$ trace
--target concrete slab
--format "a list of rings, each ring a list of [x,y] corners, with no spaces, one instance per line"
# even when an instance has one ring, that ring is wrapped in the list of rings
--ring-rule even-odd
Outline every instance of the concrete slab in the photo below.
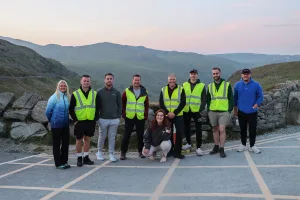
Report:
[[[68,164],[73,165],[77,165],[77,158],[69,158],[68,160]],[[55,165],[54,160],[53,158],[52,160],[50,160],[42,164],[52,164],[54,166]],[[97,164],[96,162],[95,164]]]
[[[258,165],[300,165],[300,152],[299,154],[300,149],[284,148],[285,149],[279,148],[274,149],[270,148],[272,149],[261,149],[262,151],[262,153],[258,154],[251,153],[251,156],[254,161],[255,164]]]
[[[13,160],[22,158],[30,156],[32,156],[32,154],[16,153],[8,153],[0,152],[0,164],[4,162],[7,162]]]
[[[253,198],[237,197],[210,197],[206,196],[204,197],[160,197],[159,200],[183,200],[181,199],[188,200],[262,200],[265,198]]]
[[[134,157],[129,157],[125,160],[118,160],[118,162],[113,162],[108,164],[108,166],[169,166],[173,163],[174,159],[173,157],[168,158],[167,162],[165,163],[160,163],[160,158],[157,158],[157,159],[153,161],[148,158],[146,158],[142,159],[136,156]]]
[[[248,163],[243,153],[236,152],[235,150],[224,151],[227,155],[227,157],[225,158],[221,158],[219,154],[211,155],[207,154],[203,156],[186,156],[186,159],[182,160],[179,164],[179,166],[227,166],[240,165],[244,165],[248,166]]]
[[[0,165],[0,176],[2,175],[10,172],[24,167],[28,165],[22,165],[10,164],[6,164],[4,165]]]
[[[54,197],[50,199],[53,200],[67,200],[65,199],[72,200],[84,200],[82,199],[89,200],[130,200],[148,200],[152,199],[149,197],[145,197],[127,196],[109,195],[99,194],[87,194],[77,193],[67,192],[63,192]]]
[[[236,193],[257,194],[261,194],[261,191],[251,171],[251,169],[247,168],[223,168],[217,169],[205,168],[200,169],[176,169],[173,174],[168,183],[163,193]]]
[[[297,140],[296,138],[292,138],[290,139],[286,139],[272,142],[263,144],[258,144],[257,147],[262,146],[299,146],[300,148],[300,140]]]
[[[57,188],[62,186],[75,179],[79,176],[88,171],[92,169],[90,168],[84,167],[78,168],[80,167],[74,167],[70,169],[66,170],[61,170],[54,168],[56,167],[40,166],[36,166],[32,167],[8,176],[1,179],[0,184],[1,185],[27,186],[42,187],[55,187]]]
[[[37,200],[41,198],[49,193],[50,193],[50,191],[32,190],[13,189],[12,189],[0,189],[0,195],[1,193],[0,199],[3,200],[15,200],[19,199],[24,200]]]
[[[84,179],[71,187],[69,189],[93,190],[108,191],[112,192],[141,193],[149,193],[154,192],[157,186],[161,180],[164,176],[168,169],[152,169],[130,168],[101,168],[87,178]]]
[[[273,195],[293,195],[300,196],[300,168],[259,168],[259,170],[262,176],[270,190]]]
[[[35,163],[45,160],[49,159],[48,158],[38,157],[30,157],[32,158],[21,159],[23,160],[16,161],[14,162],[23,163]]]

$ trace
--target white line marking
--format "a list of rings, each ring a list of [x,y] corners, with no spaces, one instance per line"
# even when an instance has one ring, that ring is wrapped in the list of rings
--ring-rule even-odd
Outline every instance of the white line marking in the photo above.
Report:
[[[88,172],[79,177],[72,181],[66,184],[57,190],[47,195],[40,199],[41,200],[47,200],[51,198],[64,190],[73,185],[82,180],[88,176],[92,174],[96,171],[109,163],[111,162],[109,161],[107,161],[102,164],[94,168]]]
[[[147,196],[149,197],[153,194],[151,193],[132,193],[116,192],[100,191],[85,190],[65,189],[64,188],[63,192],[68,192],[81,193],[98,194],[106,194],[120,196]]]
[[[264,195],[262,194],[252,194],[234,193],[164,193],[160,195],[162,196],[179,197],[192,197],[190,196],[198,197],[202,196],[211,197],[211,196],[218,197],[224,197],[222,196],[231,197],[251,197],[264,198]]]
[[[29,156],[18,159],[13,160],[1,163],[0,162],[0,167],[2,165],[11,163],[17,161],[26,159],[34,157],[38,157],[38,155],[31,155],[33,156]]]
[[[37,165],[35,164],[40,164],[44,162],[46,162],[52,159],[47,159],[42,161],[41,161],[37,163],[34,163],[25,167],[18,169],[8,173],[4,174],[0,176],[0,179],[12,174],[19,172],[32,167],[35,166]]]
[[[300,138],[296,138],[299,140],[300,140]]]
[[[0,188],[3,189],[18,189],[33,190],[40,190],[53,191],[57,190],[57,188],[43,187],[36,187],[20,186],[7,186],[3,185],[5,186],[0,185]]]
[[[300,200],[300,196],[285,195],[273,195],[274,198],[281,199],[289,199],[296,200]]]
[[[259,146],[259,148],[265,149],[272,148],[300,148],[300,146]]]
[[[177,168],[184,168],[188,169],[197,168],[249,168],[249,166],[241,166],[235,165],[237,166],[232,165],[234,166],[177,166]]]
[[[300,165],[256,165],[256,167],[263,168],[279,168],[294,167],[300,167]]]
[[[253,174],[261,190],[264,195],[266,200],[273,200],[272,195],[269,189],[256,166],[248,151],[244,151],[244,153],[249,164]]]
[[[180,159],[175,159],[173,163],[170,167],[169,169],[159,184],[156,188],[155,192],[153,194],[151,200],[158,200],[163,191],[166,186],[168,182],[175,170],[180,161]]]
[[[108,165],[110,166],[107,165],[103,167],[106,168],[170,168],[170,166],[114,166]]]

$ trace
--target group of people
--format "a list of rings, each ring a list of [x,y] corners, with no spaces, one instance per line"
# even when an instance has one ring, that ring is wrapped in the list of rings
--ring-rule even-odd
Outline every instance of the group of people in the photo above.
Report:
[[[116,133],[122,116],[125,121],[125,128],[121,144],[121,151],[120,160],[125,160],[131,135],[135,127],[137,139],[137,148],[140,158],[148,157],[152,160],[156,159],[157,152],[161,151],[161,157],[160,162],[166,162],[168,157],[172,156],[181,160],[185,157],[181,152],[192,147],[190,128],[192,118],[196,127],[196,154],[200,156],[205,155],[201,149],[202,141],[202,128],[201,112],[207,107],[209,120],[213,130],[214,146],[210,153],[211,155],[219,153],[222,158],[226,157],[224,150],[226,138],[226,127],[230,118],[230,114],[234,109],[234,114],[238,119],[241,132],[241,144],[237,151],[241,152],[247,150],[246,144],[247,140],[247,128],[249,124],[250,152],[261,153],[255,145],[258,108],[263,101],[263,93],[261,85],[251,78],[251,71],[247,69],[242,70],[241,80],[236,83],[233,91],[229,82],[221,78],[221,70],[215,66],[212,70],[213,83],[208,84],[207,89],[198,77],[198,70],[192,69],[189,73],[189,79],[181,85],[177,84],[175,74],[169,74],[168,79],[168,84],[161,89],[159,100],[159,109],[155,113],[154,119],[148,123],[145,131],[145,123],[148,118],[149,101],[147,89],[141,83],[141,76],[137,74],[133,75],[131,86],[125,89],[122,95],[113,85],[114,77],[112,73],[105,74],[104,79],[105,86],[97,91],[91,88],[91,79],[89,75],[83,75],[80,80],[81,86],[70,95],[67,82],[63,80],[59,81],[55,93],[49,98],[46,110],[46,115],[49,121],[53,138],[53,152],[56,168],[61,169],[71,168],[68,162],[69,134],[69,114],[74,122],[74,133],[76,140],[77,166],[95,164],[89,157],[90,139],[94,134],[97,121],[99,126],[98,150],[96,154],[97,160],[105,160],[102,150],[106,139],[108,137],[109,160],[113,162],[117,161],[114,154]],[[182,138],[185,133],[186,144],[182,146]],[[176,137],[173,137],[174,127],[176,131]]]

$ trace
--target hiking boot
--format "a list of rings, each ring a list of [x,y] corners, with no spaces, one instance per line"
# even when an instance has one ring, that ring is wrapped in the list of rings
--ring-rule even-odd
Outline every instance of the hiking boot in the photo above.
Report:
[[[247,147],[246,146],[241,144],[237,150],[237,152],[242,152],[247,150]]]
[[[141,153],[143,152],[139,152],[139,157],[141,158],[145,158],[145,156]]]
[[[210,153],[210,155],[215,155],[213,154],[219,153],[219,145],[215,145],[213,149]]]
[[[197,148],[196,150],[196,154],[199,156],[203,156],[204,154],[204,152],[200,149],[202,148]]]
[[[90,160],[88,155],[84,157],[83,160],[83,164],[89,165],[93,165],[94,163],[94,162]]]
[[[187,144],[189,143],[185,144],[182,148],[182,150],[186,150],[191,148],[191,144]]]
[[[125,160],[126,158],[126,153],[121,153],[120,160]]]
[[[248,149],[250,150],[248,151],[253,152],[257,154],[261,153],[261,151],[255,146],[253,146]]]
[[[220,157],[222,158],[226,157],[226,155],[224,151],[224,147],[221,147],[220,150]]]
[[[77,158],[77,165],[78,167],[82,167],[83,163],[82,160],[82,156],[81,156]]]

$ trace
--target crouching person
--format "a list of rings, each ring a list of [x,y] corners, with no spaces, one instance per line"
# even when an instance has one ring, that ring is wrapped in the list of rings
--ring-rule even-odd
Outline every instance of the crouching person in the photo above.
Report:
[[[166,117],[166,113],[161,109],[160,109],[155,113],[155,117],[149,125],[144,135],[143,143],[144,141],[143,155],[147,157],[151,156],[150,157],[151,160],[155,160],[157,151],[162,151],[162,156],[160,162],[166,162],[167,160],[167,155],[170,150],[172,145],[170,139],[171,135],[171,131],[170,124],[167,119]]]

